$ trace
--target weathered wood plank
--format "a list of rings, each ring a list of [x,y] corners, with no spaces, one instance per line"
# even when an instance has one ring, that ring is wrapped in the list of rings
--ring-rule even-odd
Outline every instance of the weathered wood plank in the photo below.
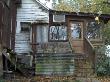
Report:
[[[20,52],[24,53],[28,53],[30,50],[30,43],[29,45],[30,39],[30,33],[17,33],[16,36],[15,47],[15,51],[18,53],[22,53]]]
[[[22,0],[22,4],[25,3],[35,3],[37,1],[33,0]]]
[[[45,11],[41,9],[41,5],[38,4],[40,3],[38,3],[34,0],[22,0],[21,8],[20,6],[17,10],[17,20],[16,35],[15,48],[15,52],[19,53],[17,54],[24,53],[29,53],[31,50],[31,46],[33,45],[30,45],[30,38],[31,32],[29,33],[22,33],[21,31],[21,27],[20,22],[32,22],[30,23],[35,22],[39,22],[39,20],[42,20],[43,23],[48,23],[49,21],[49,11],[48,13],[46,9]]]
[[[31,21],[31,23],[34,19],[34,21],[37,20],[44,20],[44,22],[48,22],[49,17],[49,13],[46,12],[48,11],[42,11],[42,9],[40,9],[40,5],[36,2],[32,0],[23,0],[21,7],[17,9],[17,18],[18,20],[27,21]]]

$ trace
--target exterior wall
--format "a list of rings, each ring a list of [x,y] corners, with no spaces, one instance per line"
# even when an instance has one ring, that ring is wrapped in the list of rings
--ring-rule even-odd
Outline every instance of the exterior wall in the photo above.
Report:
[[[0,77],[3,73],[3,64],[2,59],[3,61],[2,56],[2,51],[4,47],[9,48],[14,50],[14,44],[15,40],[14,42],[15,38],[15,30],[16,20],[15,22],[16,18],[16,6],[17,8],[16,1],[14,0],[0,0]]]
[[[84,39],[84,33],[86,32],[84,32],[86,28],[86,20],[82,17],[77,17],[73,16],[69,15],[71,16],[67,16],[68,27],[69,31],[69,38],[72,37],[71,34],[71,24],[69,23],[74,22],[72,23],[76,22],[80,22],[81,24],[81,38],[78,39],[76,38],[77,39],[71,38],[72,40],[72,45],[75,52],[76,53],[82,53],[83,55],[84,51],[84,43],[83,45]]]
[[[10,22],[11,27],[10,31],[11,31],[10,44],[10,48],[14,50],[12,51],[15,51],[15,39],[16,25],[16,20],[17,6],[18,6],[16,2],[12,0],[12,2],[10,4],[10,9],[11,21],[10,20],[11,24]],[[20,0],[15,0],[18,1]]]
[[[42,6],[35,0],[22,0],[22,4],[17,8],[17,22],[16,33],[15,48],[15,52],[19,54],[25,53],[29,53],[31,51],[31,47],[30,43],[31,43],[30,39],[32,39],[32,33],[31,35],[32,31],[31,33],[32,29],[32,25],[35,24],[36,24],[40,22],[41,24],[43,23],[47,23],[49,22],[48,18],[49,20],[48,10]],[[31,27],[30,28],[30,32],[26,33],[21,33],[21,27],[20,23],[22,22],[26,22],[30,23]],[[44,26],[45,28],[45,25]]]
[[[15,38],[15,32],[16,20],[15,22],[16,18],[16,6],[17,8],[16,2],[12,0],[8,1],[8,0],[7,1],[1,0],[0,3],[0,17],[1,15],[0,20],[0,42],[2,45],[2,47],[5,47],[10,48],[14,50],[14,43],[15,41],[14,42]]]
[[[49,23],[48,22],[48,10],[44,9],[41,8],[43,7],[39,4],[38,3],[36,0],[22,0],[22,3],[20,7],[18,8],[17,9],[17,22],[20,22],[18,21],[23,22],[32,22],[30,23],[35,22],[39,22],[40,21]]]

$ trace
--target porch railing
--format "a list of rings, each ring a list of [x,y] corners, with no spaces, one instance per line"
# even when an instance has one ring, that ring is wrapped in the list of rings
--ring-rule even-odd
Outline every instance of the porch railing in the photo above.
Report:
[[[84,52],[88,55],[89,54],[93,54],[94,50],[93,51],[94,47],[88,38],[84,37]]]
[[[84,53],[85,53],[87,58],[89,58],[87,60],[91,62],[91,63],[94,68],[95,62],[95,52],[94,47],[88,38],[84,37]]]

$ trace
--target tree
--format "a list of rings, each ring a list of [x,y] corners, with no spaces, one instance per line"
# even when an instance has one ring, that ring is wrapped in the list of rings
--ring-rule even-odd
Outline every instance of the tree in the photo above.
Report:
[[[63,11],[76,12],[84,12],[99,13],[110,13],[110,4],[104,3],[108,1],[106,0],[60,0],[59,3],[60,4],[56,4],[55,9],[58,10],[62,11],[63,9]]]
[[[104,27],[102,32],[103,38],[105,45],[110,45],[110,21],[105,25],[105,29]]]
[[[67,11],[71,12],[74,11],[74,7],[73,9],[72,5],[65,3],[67,2],[61,1],[60,3],[55,5],[55,9],[61,11]]]
[[[96,51],[97,58],[96,67],[96,71],[95,71],[98,77],[99,76],[110,76],[110,57],[109,57],[106,55],[105,55],[107,48],[107,46],[103,46],[98,48],[97,49],[97,53]]]

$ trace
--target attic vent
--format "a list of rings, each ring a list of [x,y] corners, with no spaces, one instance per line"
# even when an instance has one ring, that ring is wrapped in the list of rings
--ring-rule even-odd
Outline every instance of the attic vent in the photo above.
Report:
[[[53,22],[65,22],[65,15],[53,15]]]

